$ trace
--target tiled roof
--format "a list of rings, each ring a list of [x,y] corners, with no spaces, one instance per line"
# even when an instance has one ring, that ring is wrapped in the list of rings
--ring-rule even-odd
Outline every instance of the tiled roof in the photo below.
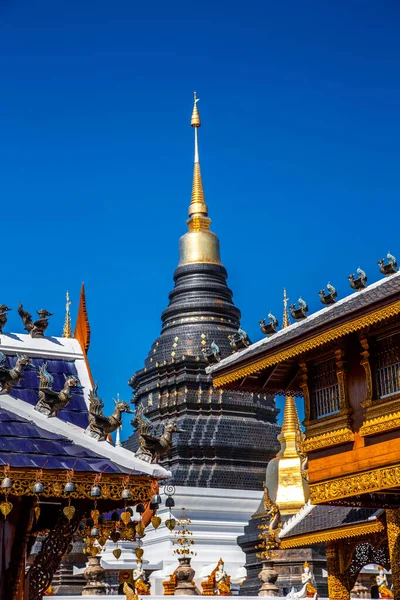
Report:
[[[273,335],[265,338],[234,354],[222,360],[207,370],[214,376],[225,368],[245,360],[249,360],[260,354],[284,345],[288,342],[294,343],[298,338],[310,336],[313,331],[331,324],[345,320],[355,313],[372,308],[374,304],[400,293],[400,271],[388,277],[380,280],[359,291],[355,292],[331,305],[326,307],[302,320],[292,324]]]
[[[316,505],[309,506],[309,510],[304,510],[304,516],[299,518],[295,515],[292,519],[287,522],[282,529],[280,537],[286,539],[292,537],[335,528],[368,521],[377,513],[376,509]]]
[[[85,447],[73,443],[65,436],[42,429],[35,424],[9,411],[0,408],[0,466],[9,463],[11,467],[22,468],[69,469],[73,466],[75,471],[101,472],[107,466],[107,473],[129,472],[129,469],[121,467],[97,453],[92,451]]]

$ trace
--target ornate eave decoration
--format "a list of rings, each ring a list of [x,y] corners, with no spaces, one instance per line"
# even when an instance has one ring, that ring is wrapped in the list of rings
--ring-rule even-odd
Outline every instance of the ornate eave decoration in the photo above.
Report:
[[[373,521],[349,525],[324,531],[318,531],[314,533],[295,536],[287,539],[283,538],[281,540],[281,548],[284,549],[304,547],[316,544],[332,541],[364,536],[369,536],[375,533],[380,533],[385,531],[385,525],[378,519]]]
[[[367,420],[361,427],[359,432],[361,436],[367,436],[376,434],[400,428],[400,411],[392,413],[383,415],[379,417]]]
[[[400,463],[392,466],[376,469],[346,477],[333,479],[326,482],[315,484],[310,484],[310,500],[312,504],[320,504],[357,495],[375,492],[400,486]]]
[[[333,341],[348,334],[353,333],[399,314],[400,312],[400,300],[357,318],[296,344],[287,349],[276,352],[264,358],[254,361],[247,365],[222,375],[216,375],[213,379],[213,384],[216,388],[220,387],[244,377],[258,372],[266,368],[277,364],[286,360],[303,354]]]
[[[95,474],[84,472],[75,471],[73,481],[75,490],[69,493],[63,492],[67,480],[65,471],[41,470],[40,480],[43,485],[43,489],[39,496],[47,498],[52,497],[70,499],[92,499],[91,490],[94,483]],[[12,487],[9,492],[10,496],[37,496],[33,489],[37,479],[37,473],[36,469],[24,470],[11,468],[9,475],[13,483]],[[100,486],[101,492],[100,500],[110,500],[121,501],[121,494],[126,487],[123,474],[112,474],[102,473]],[[132,502],[146,502],[150,500],[154,490],[154,481],[148,477],[132,475],[129,480],[129,487]]]
[[[304,440],[303,445],[303,450],[307,452],[341,444],[354,441],[354,434],[352,430],[348,428],[343,428],[336,430],[332,431],[322,434],[313,436]]]

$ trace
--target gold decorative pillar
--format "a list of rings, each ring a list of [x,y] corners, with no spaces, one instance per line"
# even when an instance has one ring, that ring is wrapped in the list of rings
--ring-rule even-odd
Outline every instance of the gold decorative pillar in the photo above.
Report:
[[[350,584],[348,572],[348,569],[345,568],[343,555],[340,542],[327,542],[326,549],[328,577],[328,588],[329,600],[350,600]]]
[[[400,509],[393,510],[386,510],[386,521],[387,527],[388,545],[390,557],[390,564],[392,572],[393,592],[394,598],[400,598]]]

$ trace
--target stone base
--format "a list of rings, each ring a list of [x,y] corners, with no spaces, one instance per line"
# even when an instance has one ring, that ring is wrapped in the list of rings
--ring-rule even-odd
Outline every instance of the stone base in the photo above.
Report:
[[[263,567],[259,574],[259,579],[263,582],[261,587],[258,593],[258,596],[271,597],[279,597],[280,595],[279,588],[275,584],[278,577],[278,572],[274,569],[274,565],[272,561],[263,561]]]

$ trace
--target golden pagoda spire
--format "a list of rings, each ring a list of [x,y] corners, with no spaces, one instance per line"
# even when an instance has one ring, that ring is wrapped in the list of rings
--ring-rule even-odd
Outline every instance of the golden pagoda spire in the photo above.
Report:
[[[69,338],[73,337],[72,336],[71,324],[70,309],[71,302],[70,300],[69,293],[67,290],[66,295],[66,311],[64,325],[62,337]]]
[[[200,167],[198,141],[198,130],[201,125],[200,116],[198,110],[197,104],[199,101],[194,91],[194,103],[191,120],[191,125],[194,129],[194,168],[192,190],[191,203],[189,207],[189,214],[190,220],[200,220],[202,224],[200,224],[202,229],[209,229],[210,221],[207,217],[208,215],[208,210],[205,202]],[[190,229],[190,222],[189,224],[189,231]]]
[[[205,201],[200,166],[199,155],[198,132],[201,122],[197,104],[199,99],[194,91],[194,102],[191,120],[191,125],[194,129],[194,167],[191,200],[188,211],[189,217],[187,222],[188,228],[188,233],[182,236],[180,243],[180,258],[179,265],[194,263],[206,263],[221,264],[219,249],[219,242],[217,236],[209,230],[211,221],[208,216],[208,209]]]

